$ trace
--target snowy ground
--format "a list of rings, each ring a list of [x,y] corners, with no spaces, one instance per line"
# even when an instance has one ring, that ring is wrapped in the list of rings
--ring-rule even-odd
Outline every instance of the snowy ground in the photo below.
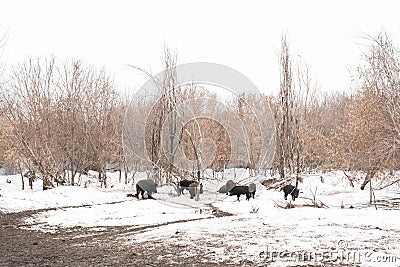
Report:
[[[186,255],[207,255],[207,260],[216,263],[229,260],[243,263],[244,259],[250,264],[258,264],[269,263],[273,266],[321,264],[355,264],[365,266],[374,266],[379,265],[395,266],[400,264],[400,247],[399,243],[400,227],[398,199],[400,198],[399,184],[374,192],[378,203],[393,203],[389,208],[369,206],[369,190],[362,191],[358,188],[362,178],[354,180],[355,187],[351,187],[343,172],[334,172],[305,175],[301,188],[300,198],[295,200],[296,207],[292,209],[282,209],[275,205],[286,205],[281,191],[267,190],[260,182],[267,178],[263,176],[244,179],[247,175],[244,170],[228,171],[222,179],[204,181],[204,192],[199,202],[189,199],[188,194],[177,197],[172,186],[161,187],[154,196],[158,200],[137,200],[126,195],[134,192],[132,185],[118,183],[118,174],[110,174],[109,189],[100,189],[94,181],[88,188],[65,186],[42,192],[41,181],[35,182],[33,190],[20,190],[21,176],[0,176],[0,211],[5,213],[53,208],[53,210],[40,211],[33,216],[26,219],[27,229],[55,232],[61,229],[78,226],[99,229],[109,226],[123,226],[132,227],[155,226],[133,234],[127,233],[118,237],[122,243],[132,246],[143,243],[160,244],[182,248],[182,253]],[[235,178],[245,183],[253,181],[257,184],[256,198],[247,202],[242,195],[240,203],[233,197],[215,193],[226,180]],[[326,208],[310,208],[312,192],[316,192],[317,199],[326,205]],[[234,216],[217,217],[213,216],[213,208],[232,214]],[[163,257],[173,264],[175,255],[166,253]],[[382,181],[374,181],[377,186]],[[140,179],[146,178],[140,174]]]

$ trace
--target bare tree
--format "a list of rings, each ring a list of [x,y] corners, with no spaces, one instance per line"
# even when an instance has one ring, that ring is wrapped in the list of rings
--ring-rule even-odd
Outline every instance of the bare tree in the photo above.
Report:
[[[297,122],[294,113],[295,104],[294,85],[292,66],[292,63],[286,36],[283,36],[281,43],[280,68],[280,89],[277,101],[271,106],[274,113],[276,126],[277,145],[276,158],[275,163],[281,178],[286,178],[286,169],[290,173],[295,170],[294,161],[295,163],[295,151],[298,141],[298,136],[294,133]]]
[[[125,120],[125,132],[136,125],[145,125],[144,136],[132,134],[124,137],[126,143],[132,145],[127,145],[126,151],[132,151],[128,153],[134,154],[133,148],[136,144],[142,147],[140,138],[144,138],[144,147],[137,148],[146,151],[149,161],[143,165],[152,164],[151,177],[161,183],[166,181],[171,182],[173,176],[176,148],[178,145],[176,137],[180,132],[178,128],[177,119],[176,107],[182,99],[181,90],[177,79],[176,68],[177,55],[165,46],[163,63],[165,69],[161,77],[152,74],[136,66],[130,66],[139,70],[148,76],[158,92],[152,92],[154,95],[149,95],[135,96],[134,100],[130,105],[128,116],[137,114],[141,119],[135,123],[131,120]],[[138,162],[143,160],[135,157],[129,159],[131,167],[133,162]],[[147,117],[143,116],[143,112],[148,113]],[[137,111],[141,110],[141,116]],[[134,110],[133,106],[137,107]]]
[[[39,60],[30,59],[15,68],[7,85],[9,89],[4,99],[9,107],[6,113],[7,120],[12,129],[15,150],[12,157],[27,168],[36,170],[43,180],[44,189],[54,187],[54,182],[64,183],[66,176],[71,172],[71,184],[75,183],[74,179],[77,172],[90,169],[98,170],[100,182],[105,185],[105,176],[106,164],[117,160],[116,156],[121,146],[122,117],[124,111],[120,104],[118,96],[112,86],[112,82],[104,70],[96,71],[82,66],[80,61],[65,62],[62,66],[54,58]]]
[[[54,66],[55,60],[52,58],[44,61],[30,59],[14,70],[10,83],[10,92],[6,99],[10,107],[7,113],[8,122],[12,125],[14,134],[19,143],[21,148],[27,156],[29,160],[39,171],[43,180],[43,188],[45,189],[53,187],[52,179],[59,175],[59,166],[55,158],[56,151],[52,150],[54,140],[52,131],[51,131],[55,99],[53,96],[54,92],[52,91],[55,87],[54,82]]]
[[[378,170],[387,168],[392,170],[399,166],[398,161],[400,138],[400,62],[399,53],[385,32],[382,32],[375,38],[368,37],[372,44],[369,51],[364,54],[365,64],[358,69],[361,78],[362,88],[356,108],[358,117],[362,122],[362,130],[370,134],[360,149],[364,155],[362,158],[364,160],[368,173],[360,189],[363,189]]]

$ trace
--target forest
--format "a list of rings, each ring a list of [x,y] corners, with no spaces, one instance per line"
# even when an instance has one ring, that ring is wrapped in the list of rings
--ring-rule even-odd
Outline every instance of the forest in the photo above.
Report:
[[[313,79],[311,68],[294,63],[286,35],[282,37],[279,63],[276,67],[280,69],[280,86],[274,95],[263,94],[256,97],[251,94],[243,94],[224,100],[224,108],[218,107],[214,101],[203,101],[197,107],[213,111],[219,119],[229,121],[233,115],[241,121],[248,141],[233,154],[235,131],[225,128],[222,122],[207,117],[193,118],[182,126],[170,116],[181,102],[202,98],[217,99],[218,95],[196,84],[180,86],[175,70],[178,60],[177,54],[165,47],[164,59],[165,75],[155,82],[162,95],[155,104],[142,97],[141,101],[131,102],[131,95],[118,91],[112,78],[104,69],[97,69],[79,60],[60,60],[55,57],[39,58],[29,58],[12,68],[10,73],[3,72],[1,76],[0,119],[0,168],[26,176],[31,174],[43,180],[43,189],[52,188],[58,183],[75,185],[79,175],[93,169],[98,172],[100,182],[106,187],[106,172],[112,169],[125,174],[119,177],[128,183],[137,171],[148,171],[152,178],[167,183],[190,175],[201,180],[204,169],[211,169],[217,172],[226,167],[247,167],[253,175],[266,172],[278,173],[282,179],[313,170],[332,170],[361,171],[366,174],[362,188],[379,172],[392,173],[400,168],[400,65],[399,50],[384,31],[377,36],[367,37],[369,45],[364,47],[356,73],[352,74],[358,85],[357,89],[343,88],[342,92],[323,93]],[[273,147],[268,147],[271,155],[270,163],[260,157],[264,148],[259,121],[249,106],[257,106],[271,112],[271,130],[274,137]],[[134,132],[137,123],[145,123],[144,144],[148,159],[129,157],[129,150],[125,146],[130,142],[123,133]],[[191,164],[179,167],[173,151],[177,146],[181,149]],[[212,141],[214,149],[211,154],[202,146],[203,138]],[[146,121],[126,123],[127,114]],[[162,131],[169,122],[169,137],[163,137]],[[150,79],[155,79],[154,75],[138,67],[131,66],[147,74]],[[142,111],[150,108],[151,112],[144,116]],[[130,138],[144,138],[133,134]]]

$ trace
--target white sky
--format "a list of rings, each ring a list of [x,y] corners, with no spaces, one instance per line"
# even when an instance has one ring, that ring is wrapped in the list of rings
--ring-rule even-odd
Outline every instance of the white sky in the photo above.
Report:
[[[385,29],[395,40],[400,32],[399,8],[395,1],[214,1],[129,1],[115,0],[111,1],[45,0],[0,0],[0,33],[7,33],[7,41],[1,55],[8,67],[30,56],[47,56],[54,55],[60,59],[70,58],[81,59],[89,64],[100,68],[104,66],[110,71],[122,88],[138,89],[147,78],[125,64],[135,65],[156,73],[162,70],[161,62],[164,44],[178,51],[178,63],[186,63],[199,61],[223,64],[239,71],[251,79],[263,92],[271,92],[279,88],[279,72],[278,57],[282,33],[287,33],[294,61],[300,58],[309,65],[320,87],[325,91],[346,91],[352,86],[350,70],[358,64],[362,47],[358,45],[364,32],[375,36],[381,29]]]

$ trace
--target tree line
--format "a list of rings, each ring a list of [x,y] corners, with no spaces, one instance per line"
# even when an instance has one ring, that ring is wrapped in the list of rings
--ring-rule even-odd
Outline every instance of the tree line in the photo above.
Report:
[[[2,84],[2,111],[1,118],[3,126],[1,130],[1,166],[22,171],[26,169],[36,171],[43,180],[45,187],[52,187],[54,181],[64,181],[68,179],[71,184],[75,184],[76,174],[92,169],[99,171],[99,180],[105,182],[106,164],[123,161],[120,130],[123,120],[125,104],[115,90],[112,81],[107,73],[103,70],[95,70],[86,66],[80,61],[68,61],[61,63],[54,58],[47,59],[29,59],[14,68],[8,79]]]
[[[359,88],[353,92],[321,94],[315,86],[309,68],[293,64],[287,38],[282,37],[279,65],[280,71],[280,87],[277,94],[259,97],[243,94],[226,102],[225,108],[218,107],[215,101],[202,101],[198,108],[206,108],[225,120],[229,120],[232,115],[228,106],[243,123],[243,128],[250,140],[232,155],[236,132],[225,128],[222,123],[206,117],[192,119],[184,123],[176,117],[175,111],[183,101],[194,100],[206,95],[210,99],[216,99],[216,95],[196,85],[179,86],[175,70],[177,58],[169,49],[165,49],[164,65],[167,71],[156,83],[162,95],[146,118],[147,122],[140,121],[140,116],[136,116],[129,129],[135,131],[136,124],[145,123],[144,147],[151,161],[134,160],[124,157],[123,133],[125,114],[129,106],[129,98],[117,91],[113,81],[104,69],[98,70],[78,60],[69,60],[62,62],[53,57],[36,59],[30,58],[14,67],[10,73],[1,75],[0,132],[0,167],[22,172],[28,170],[34,171],[39,174],[46,188],[52,188],[55,182],[77,183],[77,174],[97,170],[99,179],[105,187],[107,166],[112,165],[126,172],[125,182],[128,182],[128,172],[133,173],[138,170],[146,170],[151,175],[166,182],[188,175],[185,171],[191,169],[195,177],[200,179],[202,169],[209,168],[218,171],[229,165],[248,167],[253,175],[268,170],[279,173],[282,179],[292,175],[298,176],[306,170],[319,169],[360,170],[367,173],[364,185],[379,171],[392,171],[400,169],[400,62],[398,50],[384,31],[370,41],[361,58],[356,74],[359,78]],[[274,157],[271,165],[256,164],[259,160],[261,148],[259,123],[249,107],[249,104],[272,109],[275,138]],[[136,104],[135,110],[138,114],[149,109],[150,102],[144,99]],[[181,157],[176,156],[176,147],[180,147],[187,160],[178,164]],[[214,144],[207,150],[202,142],[205,138]]]

